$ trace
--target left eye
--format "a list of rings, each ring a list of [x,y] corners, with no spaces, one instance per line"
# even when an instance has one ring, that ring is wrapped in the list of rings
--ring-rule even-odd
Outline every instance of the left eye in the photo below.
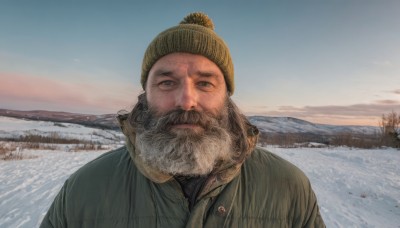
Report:
[[[204,81],[203,82],[199,82],[198,85],[202,87],[208,87],[212,86],[212,83]]]

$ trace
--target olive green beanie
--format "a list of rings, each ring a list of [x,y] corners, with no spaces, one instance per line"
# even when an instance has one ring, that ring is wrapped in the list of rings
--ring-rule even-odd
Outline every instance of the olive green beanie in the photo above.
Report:
[[[214,31],[214,26],[212,20],[206,15],[203,13],[198,12],[187,15],[179,25],[170,28],[162,32],[157,36],[153,40],[149,45],[144,55],[142,66],[141,83],[144,90],[148,76],[148,73],[157,60],[166,55],[177,52],[181,52],[201,55],[206,57],[215,63],[220,69],[224,75],[225,80],[229,94],[232,95],[234,91],[234,69],[228,46],[225,43],[222,38],[217,35]]]

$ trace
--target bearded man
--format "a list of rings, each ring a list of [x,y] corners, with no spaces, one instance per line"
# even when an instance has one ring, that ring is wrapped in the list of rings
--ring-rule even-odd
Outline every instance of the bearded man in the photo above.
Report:
[[[227,45],[213,30],[213,22],[203,13],[194,13],[187,16],[179,25],[163,31],[151,42],[144,55],[141,82],[144,90],[132,111],[118,116],[121,128],[126,137],[126,146],[103,155],[81,168],[68,179],[54,201],[40,227],[243,227],[325,227],[319,212],[316,197],[307,178],[298,168],[281,158],[255,146],[259,132],[238,109],[230,98],[234,91],[233,63]]]

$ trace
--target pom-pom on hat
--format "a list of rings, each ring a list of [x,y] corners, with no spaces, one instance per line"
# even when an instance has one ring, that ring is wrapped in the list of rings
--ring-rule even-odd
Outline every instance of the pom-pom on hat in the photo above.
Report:
[[[206,57],[215,63],[223,73],[229,94],[232,95],[234,91],[234,67],[228,47],[221,37],[218,36],[214,31],[214,25],[211,19],[205,14],[200,12],[196,12],[188,15],[181,21],[179,25],[170,28],[157,35],[149,45],[144,55],[142,66],[141,83],[144,90],[145,88],[149,71],[158,59],[166,55],[177,52],[181,52],[201,55]]]

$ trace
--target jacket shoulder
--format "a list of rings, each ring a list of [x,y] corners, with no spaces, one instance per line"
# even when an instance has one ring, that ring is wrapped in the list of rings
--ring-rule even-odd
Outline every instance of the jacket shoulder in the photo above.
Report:
[[[43,221],[41,227],[111,227],[117,223],[121,223],[119,227],[128,227],[129,220],[129,216],[141,215],[141,210],[146,211],[151,211],[151,199],[148,193],[150,190],[149,183],[145,177],[139,173],[131,158],[125,146],[118,149],[105,153],[82,167],[69,177],[55,199]]]
[[[320,215],[316,197],[313,191],[309,180],[301,170],[288,161],[262,148],[256,148],[248,158],[242,167],[241,176],[242,195],[246,201],[251,203],[242,202],[241,206],[246,207],[246,211],[252,215],[256,214],[259,221],[277,221],[285,223],[276,226],[299,227],[324,227],[323,222]],[[253,208],[262,208],[263,210],[259,211]]]
[[[87,178],[90,178],[90,181],[94,181],[99,180],[104,181],[108,176],[112,176],[114,172],[118,172],[122,167],[127,167],[132,166],[130,157],[125,147],[122,147],[115,150],[110,151],[103,154],[83,166],[70,176],[68,180],[70,183],[76,181]]]
[[[87,204],[99,204],[99,198],[109,199],[108,194],[120,194],[124,195],[128,193],[123,190],[131,188],[129,185],[132,181],[137,179],[137,170],[125,147],[123,147],[104,154],[83,166],[70,176],[66,182],[65,186],[69,198],[74,199],[69,202],[80,205],[83,201]],[[76,207],[74,204],[72,208]]]

